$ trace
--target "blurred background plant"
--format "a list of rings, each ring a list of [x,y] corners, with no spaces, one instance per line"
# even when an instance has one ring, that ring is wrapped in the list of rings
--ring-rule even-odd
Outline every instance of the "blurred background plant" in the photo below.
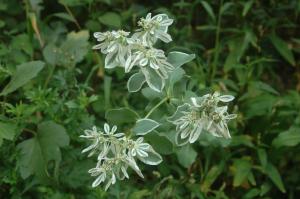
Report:
[[[252,0],[239,1],[229,0],[186,0],[174,1],[104,0],[1,0],[0,5],[0,105],[1,110],[0,121],[0,198],[175,198],[266,198],[284,198],[295,199],[300,196],[300,156],[296,154],[300,151],[300,72],[299,68],[300,36],[299,24],[300,2],[296,0],[270,0],[266,1]],[[130,180],[123,182],[118,182],[106,192],[101,188],[91,189],[92,180],[86,171],[96,163],[87,159],[80,153],[84,142],[79,137],[83,130],[106,121],[116,124],[127,133],[133,126],[138,114],[145,115],[159,100],[160,96],[145,87],[140,93],[129,94],[125,84],[129,76],[119,69],[104,72],[104,59],[100,53],[95,52],[90,48],[97,43],[91,36],[93,32],[120,29],[131,31],[140,17],[144,17],[148,12],[168,14],[175,21],[169,32],[175,42],[168,44],[160,44],[160,47],[196,54],[196,59],[184,65],[187,88],[194,91],[200,90],[199,94],[217,91],[234,95],[236,99],[232,108],[239,118],[230,123],[231,140],[213,137],[208,134],[202,135],[197,143],[183,147],[175,147],[173,137],[175,132],[171,132],[166,129],[160,129],[160,133],[150,133],[145,138],[157,152],[163,155],[163,162],[157,167],[150,167],[143,165],[144,180],[132,173]],[[153,118],[164,118],[171,108],[167,103],[151,114]],[[183,88],[174,84],[173,95],[179,97]],[[111,108],[121,108],[117,115]]]

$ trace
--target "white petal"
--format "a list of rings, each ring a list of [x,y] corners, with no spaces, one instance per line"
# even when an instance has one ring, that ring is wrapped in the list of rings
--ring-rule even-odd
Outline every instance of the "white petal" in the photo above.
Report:
[[[106,122],[104,125],[104,130],[108,135],[110,132],[110,128],[108,124]]]
[[[230,95],[223,95],[218,97],[220,101],[225,102],[229,102],[233,100],[234,98],[234,96]]]

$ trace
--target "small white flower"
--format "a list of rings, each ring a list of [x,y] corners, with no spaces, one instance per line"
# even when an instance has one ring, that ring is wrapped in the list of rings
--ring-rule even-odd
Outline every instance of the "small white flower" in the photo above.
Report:
[[[141,137],[136,140],[129,139],[122,133],[117,133],[117,126],[110,127],[106,122],[104,125],[104,132],[100,131],[95,127],[92,128],[92,130],[85,130],[84,132],[85,134],[79,137],[85,138],[92,141],[92,145],[83,150],[83,152],[92,151],[89,156],[94,154],[97,152],[99,153],[97,159],[98,161],[96,167],[89,170],[89,173],[96,178],[92,184],[92,187],[96,187],[102,183],[105,183],[105,190],[107,190],[111,185],[115,184],[117,179],[122,180],[129,177],[127,170],[128,167],[132,168],[139,176],[143,178],[143,175],[136,162],[136,159],[138,159],[146,164],[153,165],[159,164],[162,160],[161,156],[155,152],[152,148],[148,143],[143,143],[144,139]],[[148,156],[152,156],[149,160]]]
[[[105,68],[113,68],[119,65],[124,67],[128,54],[129,56],[128,44],[128,40],[127,36],[131,33],[120,30],[119,31],[103,32],[105,33],[98,32],[94,33],[94,37],[98,39],[96,40],[103,43],[93,46],[93,49],[100,49],[103,54],[107,54],[106,58],[105,59]]]
[[[137,156],[143,157],[147,157],[148,155],[147,151],[150,147],[151,146],[147,143],[143,143],[144,139],[143,137],[139,137],[134,143],[134,144],[131,150],[131,155],[134,156],[139,155]]]
[[[130,55],[126,61],[125,68],[125,72],[129,72],[132,68],[132,67],[136,65],[141,67],[145,67],[148,66],[153,69],[158,73],[160,77],[164,79],[168,78],[168,72],[175,68],[168,62],[163,50],[152,48],[145,48],[140,51],[137,51],[132,54],[134,55]]]
[[[151,13],[148,13],[146,17],[147,18],[141,18],[138,24],[138,25],[142,28],[137,30],[137,32],[132,36],[135,38],[141,38],[143,45],[147,46],[151,46],[155,43],[157,39],[159,39],[166,43],[170,42],[172,40],[171,36],[167,33],[168,31],[168,27],[173,23],[173,19],[171,19],[165,14],[159,14],[155,16],[151,17]]]
[[[177,130],[176,139],[176,144],[181,145],[185,144],[188,142],[192,143],[196,141],[199,137],[202,131],[205,130],[209,132],[213,135],[219,137],[231,138],[228,128],[227,124],[229,120],[233,119],[237,116],[234,114],[228,114],[227,109],[229,108],[226,106],[217,106],[220,101],[224,103],[231,101],[235,98],[230,95],[221,95],[216,92],[213,94],[208,94],[201,97],[191,97],[191,104],[186,104],[179,106],[173,116],[169,117],[169,121],[176,125],[176,132]]]

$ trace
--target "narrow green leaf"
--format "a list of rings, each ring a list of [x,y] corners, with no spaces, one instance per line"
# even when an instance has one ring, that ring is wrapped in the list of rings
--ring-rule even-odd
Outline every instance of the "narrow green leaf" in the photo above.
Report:
[[[3,90],[0,95],[6,95],[16,90],[27,83],[28,82],[38,74],[43,68],[45,64],[41,61],[31,61],[33,62],[28,62],[17,66],[16,69],[15,73],[12,76],[11,80]]]
[[[266,172],[269,177],[278,188],[281,192],[285,193],[286,191],[280,175],[276,167],[270,163],[267,164]]]
[[[261,164],[264,169],[266,168],[268,162],[267,161],[267,154],[265,150],[266,149],[259,148],[258,150],[257,148],[257,153]]]
[[[244,4],[243,11],[242,12],[242,16],[245,17],[251,8],[254,2],[253,0],[250,0],[245,3]]]
[[[205,1],[201,1],[201,3],[204,8],[209,15],[215,23],[216,19],[216,18],[213,10],[211,6]]]
[[[290,128],[289,130],[281,133],[273,140],[272,145],[278,148],[284,146],[290,146],[290,147],[298,145],[300,142],[300,128]]]
[[[203,182],[201,185],[201,190],[206,193],[210,190],[211,185],[214,183],[217,178],[221,173],[223,168],[222,165],[218,165],[218,166],[215,165],[211,167],[207,173]]]
[[[132,131],[137,135],[145,135],[150,132],[157,128],[160,124],[157,122],[153,120],[144,118],[145,119],[141,119],[137,120],[136,124]]]
[[[270,37],[272,44],[274,45],[276,49],[282,57],[292,65],[295,66],[295,60],[294,56],[292,52],[289,48],[287,43],[276,35],[274,32]]]
[[[62,12],[58,13],[54,13],[53,16],[63,19],[73,22],[75,22],[75,19],[73,17],[66,13]]]
[[[247,178],[251,170],[251,163],[247,160],[241,159],[239,159],[234,161],[234,166],[235,170],[236,170],[234,175],[233,186],[235,186],[236,187],[241,185]]]

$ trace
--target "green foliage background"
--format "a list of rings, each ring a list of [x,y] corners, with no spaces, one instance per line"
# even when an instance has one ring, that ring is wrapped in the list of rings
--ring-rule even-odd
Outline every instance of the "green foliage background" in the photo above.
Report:
[[[177,1],[97,0],[0,0],[0,153],[0,198],[122,198],[215,198],[245,199],[256,198],[284,198],[295,199],[300,197],[300,72],[299,68],[300,38],[299,24],[300,4],[299,0],[247,0],[243,1],[231,0],[183,0]],[[162,130],[160,134],[149,134],[146,138],[163,157],[164,161],[158,167],[146,166],[141,167],[146,179],[139,179],[133,171],[130,180],[119,182],[105,193],[102,188],[91,189],[92,179],[86,171],[96,163],[80,154],[86,143],[78,137],[84,130],[95,124],[100,127],[106,120],[117,124],[126,132],[132,128],[136,118],[126,111],[117,118],[104,112],[112,108],[126,107],[144,116],[159,101],[158,96],[146,89],[141,93],[129,94],[126,87],[126,82],[129,76],[120,69],[104,72],[103,55],[90,49],[97,41],[91,37],[93,32],[116,29],[133,30],[138,19],[145,16],[148,12],[167,14],[176,21],[170,29],[174,42],[159,47],[196,54],[196,59],[184,66],[188,88],[201,94],[216,90],[236,96],[232,109],[239,117],[230,125],[232,140],[203,135],[197,143],[183,147],[175,147],[171,138],[174,133]],[[152,114],[154,118],[160,118],[172,114],[168,102]]]

